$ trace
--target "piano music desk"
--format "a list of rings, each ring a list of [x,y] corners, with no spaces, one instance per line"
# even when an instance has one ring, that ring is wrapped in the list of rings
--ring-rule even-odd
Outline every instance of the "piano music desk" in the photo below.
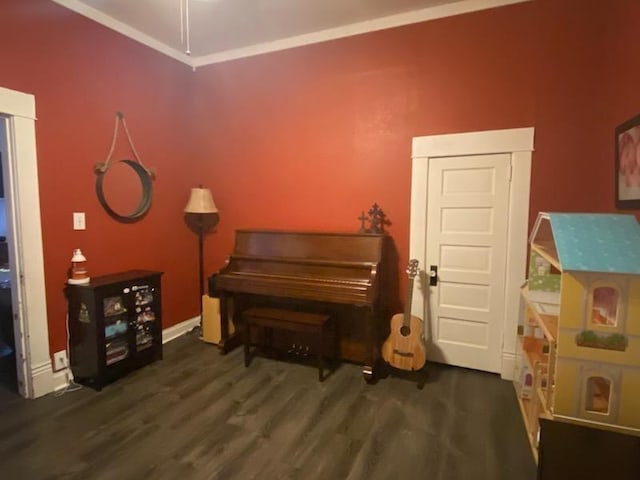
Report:
[[[244,326],[244,351],[245,367],[249,367],[251,356],[250,351],[251,345],[251,327],[257,327],[309,334],[314,341],[316,349],[319,381],[324,381],[325,344],[330,327],[333,323],[330,315],[263,307],[254,307],[246,310],[242,313]]]

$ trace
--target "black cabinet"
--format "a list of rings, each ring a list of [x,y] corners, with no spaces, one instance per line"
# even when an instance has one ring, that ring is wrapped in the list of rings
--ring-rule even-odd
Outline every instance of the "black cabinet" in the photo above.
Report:
[[[563,479],[598,480],[608,479],[615,480],[640,480],[640,436],[605,430],[576,424],[566,421],[541,419],[538,471],[538,480],[559,480]]]
[[[138,368],[162,358],[161,272],[135,270],[92,278],[89,285],[68,285],[66,289],[69,319],[69,361],[75,380],[96,390]]]

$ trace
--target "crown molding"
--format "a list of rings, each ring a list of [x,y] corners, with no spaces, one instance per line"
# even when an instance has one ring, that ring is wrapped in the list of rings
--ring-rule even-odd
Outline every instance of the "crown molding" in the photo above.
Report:
[[[80,14],[193,68],[214,64],[236,59],[269,53],[371,32],[467,13],[514,4],[528,2],[534,0],[463,0],[456,2],[355,23],[305,34],[200,56],[189,56],[143,33],[136,29],[105,14],[94,8],[90,7],[78,0],[52,0],[56,3]]]
[[[287,38],[224,51],[217,53],[192,58],[192,64],[194,68],[241,58],[293,48],[381,30],[452,16],[513,4],[528,2],[533,0],[464,0],[457,2],[379,18]]]
[[[192,58],[185,53],[175,49],[140,31],[132,27],[125,23],[115,19],[94,8],[89,6],[78,0],[51,0],[54,2],[96,22],[121,34],[163,54],[194,68]]]

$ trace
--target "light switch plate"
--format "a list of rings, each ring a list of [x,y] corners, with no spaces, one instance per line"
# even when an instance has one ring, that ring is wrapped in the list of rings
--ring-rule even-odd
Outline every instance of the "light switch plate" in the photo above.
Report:
[[[85,213],[83,212],[73,212],[73,226],[74,230],[85,230],[86,228],[86,222]]]

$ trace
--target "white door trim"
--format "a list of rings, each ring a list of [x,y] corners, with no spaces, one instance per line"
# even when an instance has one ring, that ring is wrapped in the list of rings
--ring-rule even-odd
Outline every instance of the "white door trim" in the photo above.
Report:
[[[0,122],[4,123],[6,134],[5,184],[9,191],[6,204],[9,245],[9,253],[12,266],[12,303],[14,314],[18,315],[18,329],[16,337],[16,354],[18,367],[25,382],[19,386],[21,395],[30,398],[37,398],[53,391],[54,381],[50,355],[44,272],[35,131],[35,96],[0,87]]]
[[[514,370],[520,300],[520,286],[526,278],[526,265],[528,229],[531,165],[534,140],[534,127],[526,128],[416,137],[412,141],[412,174],[410,228],[410,257],[423,256],[426,249],[426,229],[428,169],[430,158],[501,153],[511,153],[512,174],[509,195],[509,212],[507,242],[506,282],[501,377],[507,379],[512,379]],[[425,311],[425,299],[423,295],[414,295],[411,307],[412,313],[422,318]]]

